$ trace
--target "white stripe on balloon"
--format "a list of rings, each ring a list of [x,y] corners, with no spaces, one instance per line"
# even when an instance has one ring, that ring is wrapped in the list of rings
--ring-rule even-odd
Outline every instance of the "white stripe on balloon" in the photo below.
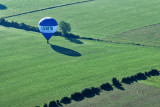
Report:
[[[55,33],[58,28],[58,26],[40,26],[39,24],[39,29],[41,33]]]

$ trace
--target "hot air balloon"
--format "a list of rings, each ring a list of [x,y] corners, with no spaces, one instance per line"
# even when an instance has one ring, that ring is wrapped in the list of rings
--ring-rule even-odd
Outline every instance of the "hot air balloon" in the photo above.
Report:
[[[39,29],[40,31],[46,39],[48,44],[49,44],[49,40],[57,30],[58,26],[58,24],[56,20],[50,17],[44,17],[46,18],[42,18],[39,22]]]

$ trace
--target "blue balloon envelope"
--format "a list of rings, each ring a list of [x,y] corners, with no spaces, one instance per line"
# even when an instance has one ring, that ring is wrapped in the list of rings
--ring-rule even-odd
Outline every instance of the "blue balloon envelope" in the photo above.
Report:
[[[39,21],[39,29],[40,31],[47,40],[49,40],[57,30],[58,26],[58,24],[56,20],[50,17],[46,17],[42,19]]]

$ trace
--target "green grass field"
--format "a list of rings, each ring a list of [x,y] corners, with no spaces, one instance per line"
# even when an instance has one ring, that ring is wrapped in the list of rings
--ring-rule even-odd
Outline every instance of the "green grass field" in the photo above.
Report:
[[[160,47],[160,29],[159,31],[160,27],[160,23],[153,25],[144,27],[142,28],[137,29],[130,31],[125,32],[115,35],[109,36],[102,39],[105,40],[121,43],[128,43],[132,44],[130,43],[145,45],[149,46]]]
[[[15,14],[17,14],[30,11],[44,8],[55,6],[69,3],[80,1],[83,1],[81,0],[37,0],[39,1],[35,0],[14,0],[16,1],[8,0],[0,0],[0,4],[6,6],[7,9],[6,9],[2,11],[0,11],[0,17],[3,17]]]
[[[59,36],[54,36],[49,40],[52,45],[48,45],[44,37],[39,33],[0,26],[0,78],[1,84],[0,93],[1,97],[0,102],[0,106],[5,107],[32,107],[40,105],[40,106],[53,100],[59,100],[65,96],[70,96],[72,93],[81,91],[85,88],[100,86],[102,83],[109,82],[111,83],[111,79],[115,77],[121,80],[121,78],[129,76],[142,72],[148,71],[152,69],[156,69],[160,70],[160,38],[159,33],[160,24],[144,27],[145,26],[160,22],[160,16],[159,12],[160,6],[160,1],[158,0],[151,1],[147,0],[119,0],[115,1],[111,0],[97,0],[89,2],[67,6],[42,11],[5,19],[11,21],[23,22],[30,25],[37,26],[40,19],[49,16],[55,18],[59,22],[63,20],[70,23],[72,28],[72,33],[84,37],[98,38],[104,40],[108,40],[116,43],[112,43],[92,40],[79,39],[78,41],[82,44],[70,42],[71,41]],[[63,4],[73,2],[80,1],[82,0],[54,0],[52,5],[51,1],[42,0],[38,1],[34,0],[35,4],[30,1],[24,0],[18,0],[14,1],[8,0],[0,0],[2,4],[8,8],[4,10],[0,10],[0,17],[39,9]],[[145,81],[141,81],[142,84],[145,84],[160,88],[160,76],[156,77],[152,77]],[[130,43],[138,43],[146,46],[133,45]],[[128,31],[135,28],[136,30]],[[125,33],[120,33],[125,31]]]
[[[160,104],[159,100],[160,96],[160,88],[156,88],[151,86],[149,86],[142,84],[136,83],[132,85],[124,85],[125,90],[124,91],[116,89],[114,91],[108,92],[105,91],[100,94],[99,96],[95,96],[94,98],[87,98],[81,102],[75,102],[75,101],[68,105],[67,105],[63,107],[90,107],[88,106],[95,107],[112,107],[116,107],[118,104],[118,107],[145,107],[158,107]]]
[[[159,64],[160,57],[159,52],[159,48],[146,47],[142,47],[122,44],[115,44],[102,42],[82,40],[83,44],[78,44],[72,43],[65,39],[61,37],[53,37],[50,42],[52,44],[70,49],[80,53],[82,55],[79,57],[74,57],[61,54],[53,50],[50,46],[46,44],[44,37],[40,33],[28,32],[23,30],[19,30],[11,28],[6,28],[1,26],[1,41],[0,45],[1,53],[0,52],[1,59],[0,66],[2,87],[1,89],[2,101],[2,105],[6,107],[11,106],[15,107],[18,106],[25,106],[29,107],[37,105],[41,105],[45,103],[54,99],[59,99],[64,96],[68,96],[73,93],[81,90],[87,87],[95,86],[99,86],[105,82],[111,82],[112,77],[117,77],[119,80],[123,77],[132,75],[141,72],[147,71],[154,68],[156,69],[160,69]],[[158,79],[157,85],[159,81]]]
[[[30,25],[37,26],[38,26],[38,23],[41,18],[49,16],[49,17],[53,17],[59,22],[63,20],[70,23],[72,28],[72,33],[77,34],[83,37],[101,38],[126,31],[137,28],[145,26],[150,24],[154,24],[160,22],[160,16],[159,12],[160,8],[160,1],[158,0],[150,1],[152,0],[115,0],[117,1],[109,0],[96,0],[90,2],[67,6],[56,8],[50,10],[46,10],[39,12],[31,14],[22,15],[17,17],[8,18],[9,21],[14,20],[19,22],[23,22]]]

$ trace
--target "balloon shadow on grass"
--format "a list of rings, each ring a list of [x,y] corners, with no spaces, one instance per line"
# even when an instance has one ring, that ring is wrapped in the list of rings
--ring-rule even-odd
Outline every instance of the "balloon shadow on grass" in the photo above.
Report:
[[[8,8],[4,5],[0,4],[0,10],[4,10]]]
[[[50,44],[52,49],[59,53],[69,56],[76,57],[80,57],[82,55],[80,53],[73,50],[62,47],[55,45]]]

